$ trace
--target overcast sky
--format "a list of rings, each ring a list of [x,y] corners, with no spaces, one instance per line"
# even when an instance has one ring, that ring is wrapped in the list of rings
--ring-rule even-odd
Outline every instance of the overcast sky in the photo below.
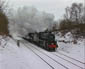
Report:
[[[69,6],[74,2],[80,3],[84,3],[85,0],[8,0],[11,6],[11,7],[15,7],[15,8],[19,6],[27,5],[36,7],[38,10],[43,11],[50,13],[53,13],[55,16],[56,21],[57,20],[62,18],[62,17],[65,12],[65,8],[68,6]]]

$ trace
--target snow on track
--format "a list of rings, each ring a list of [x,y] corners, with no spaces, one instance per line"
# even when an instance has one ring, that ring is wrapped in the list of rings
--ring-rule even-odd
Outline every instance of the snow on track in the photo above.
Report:
[[[49,67],[50,66],[43,62],[37,55],[35,55],[35,53],[33,53],[30,49],[27,48],[27,47],[24,47],[24,45],[23,44],[20,44],[23,45],[23,46],[19,47],[22,48],[21,51],[23,51],[22,54],[24,54],[24,56],[23,57],[27,57],[25,59],[22,60],[26,60],[29,62],[28,64],[31,67],[31,69],[52,69],[51,67]],[[24,50],[23,49],[24,49]],[[27,55],[27,56],[26,56]]]
[[[74,58],[72,56],[62,51],[59,51],[58,53],[63,55],[78,62],[78,63],[85,64],[85,61],[79,60],[80,59]],[[57,53],[57,52],[56,53]]]
[[[27,45],[26,43],[26,47],[32,50],[36,53],[38,54],[36,55],[39,55],[42,59],[43,57],[43,61],[44,59],[47,63],[48,61],[49,66],[50,65],[55,69],[69,69],[67,68],[62,66],[58,63],[53,60],[47,56],[43,54],[37,50],[33,48],[31,44],[30,43]],[[28,45],[30,44],[30,46]]]
[[[17,46],[15,41],[11,39],[6,43],[8,44],[4,47],[6,48],[0,47],[0,69],[52,69],[50,67],[37,56],[35,54],[22,44],[20,42],[20,47]]]
[[[68,61],[73,63],[74,64],[75,64],[80,67],[83,68],[85,68],[85,64],[82,62],[70,57],[64,54],[63,54],[58,51],[53,53],[53,54],[57,56],[61,56],[61,58],[65,58],[65,60],[69,60]]]
[[[41,57],[44,58],[47,62],[49,63],[53,66],[55,65],[55,62],[53,61],[51,62],[50,60],[48,62],[47,59],[52,58],[51,60],[53,59],[54,60],[57,61],[59,63],[69,69],[83,69],[84,67],[83,65],[76,65],[73,60],[67,59],[65,56],[64,59],[62,59],[63,56],[61,55],[56,56],[56,55],[53,55],[53,53],[50,53],[30,43],[28,43],[29,46],[33,51],[35,51],[38,55],[40,55]],[[58,68],[56,64],[56,67]],[[49,56],[48,58],[47,56]],[[59,58],[58,56],[60,56]],[[53,64],[52,62],[54,62]],[[80,66],[82,66],[81,68]],[[42,55],[42,54],[44,54]],[[48,55],[46,56],[46,55]],[[56,68],[54,67],[56,69]],[[29,44],[30,44],[30,45]],[[47,58],[46,58],[47,57]],[[61,58],[60,57],[61,57]],[[64,60],[65,59],[65,60]],[[67,61],[66,60],[67,60]],[[70,61],[69,61],[70,60]],[[51,63],[52,63],[52,64]],[[59,64],[58,64],[59,65]],[[59,66],[60,67],[60,66]],[[61,69],[61,68],[60,69]],[[62,69],[63,69],[63,68]]]

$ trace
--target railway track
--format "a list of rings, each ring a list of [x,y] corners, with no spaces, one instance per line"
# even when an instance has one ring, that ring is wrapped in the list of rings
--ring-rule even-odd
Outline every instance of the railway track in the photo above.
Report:
[[[26,46],[28,45],[23,44],[28,48],[36,55],[45,62],[45,63],[51,67],[51,69],[56,69],[52,66],[41,57],[35,52],[30,48]]]
[[[80,65],[77,65],[76,63],[74,63],[72,61],[70,61],[58,55],[56,55],[58,57],[76,66],[76,67],[78,67],[79,69],[84,69],[84,65],[82,65],[80,64]],[[40,50],[38,48],[36,48],[39,51],[48,56],[46,53],[46,51],[40,51],[41,49]],[[48,52],[48,53],[53,55],[53,54]],[[36,47],[36,46],[33,46],[33,47]],[[55,57],[56,58],[56,57]],[[81,66],[80,65],[81,65]],[[82,67],[81,67],[82,66]]]
[[[60,52],[58,52],[58,53],[67,57],[78,62],[82,64],[85,64],[85,63],[78,60],[74,58],[68,56]]]
[[[55,53],[51,53],[56,56],[64,60],[65,60],[82,69],[84,69],[85,67],[84,67],[84,64],[81,64],[76,62],[72,60],[70,61],[70,59],[68,59],[67,57],[61,57],[61,54],[60,53],[56,53],[56,54]],[[60,55],[59,54],[60,54]],[[67,58],[67,59],[66,59]],[[68,60],[67,59],[68,59]],[[72,61],[73,61],[73,62]]]
[[[47,56],[47,55],[42,53],[36,49],[35,48],[33,49],[33,47],[31,47],[33,45],[29,46],[25,44],[26,47],[29,48],[33,53],[35,53],[39,58],[42,59],[45,63],[48,64],[52,69],[70,69],[67,67],[58,62],[49,56]],[[44,59],[47,58],[48,60]],[[41,56],[42,55],[42,56]],[[49,60],[49,61],[48,60]],[[55,64],[54,64],[55,63]],[[60,67],[60,68],[59,68]]]
[[[67,61],[68,62],[75,67],[75,69],[84,69],[83,67],[81,67],[72,62],[61,57],[62,56],[56,55],[57,54],[49,53],[51,55],[57,56],[55,58],[51,57],[49,55],[45,54],[49,52],[45,51],[44,52],[42,51],[43,49],[42,50],[41,49],[39,50],[39,48],[36,48],[36,46],[34,46],[31,44],[32,48],[36,49],[38,51],[43,54],[45,55],[65,68],[67,69],[71,69],[69,67],[67,67],[69,65],[67,64],[67,66],[64,65],[65,65],[57,61],[55,58],[60,58],[60,59],[63,59],[65,62]],[[72,68],[71,68],[72,69]]]

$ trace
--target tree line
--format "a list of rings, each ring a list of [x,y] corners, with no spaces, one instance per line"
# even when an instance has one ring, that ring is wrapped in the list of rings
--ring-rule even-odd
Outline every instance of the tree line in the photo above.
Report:
[[[64,14],[64,18],[63,19],[59,21],[59,24],[56,24],[56,22],[54,23],[54,25],[53,25],[53,30],[60,31],[62,33],[63,36],[66,33],[70,31],[72,34],[76,36],[79,37],[79,36],[84,36],[85,37],[85,6],[82,3],[74,3],[72,5],[65,8],[65,14]],[[8,15],[7,17],[4,11],[5,8],[8,8],[6,7],[7,5],[4,1],[0,0],[0,35],[6,34],[5,35],[9,35],[9,31],[8,31],[8,23],[9,23]],[[23,19],[22,19],[23,21],[25,20],[26,21],[25,19],[27,18],[27,16],[25,16],[23,17],[24,14],[22,16],[23,17]],[[46,18],[46,16],[44,17],[44,19],[46,18],[47,20],[48,18]],[[21,22],[19,21],[20,19],[18,21],[18,24],[19,22],[21,23],[22,21]],[[49,20],[53,21],[50,18]],[[22,11],[20,11],[22,15]],[[17,16],[21,18],[20,16]],[[24,18],[24,17],[26,17],[26,18]],[[19,11],[20,9],[18,10]],[[42,21],[39,21],[42,22]],[[19,13],[18,14],[19,14]],[[28,14],[28,13],[27,13]],[[12,19],[11,19],[12,20]],[[23,19],[24,19],[24,20]],[[16,20],[15,21],[16,21]],[[48,21],[47,22],[48,22]],[[58,28],[57,28],[58,27]]]
[[[71,33],[77,37],[84,36],[85,38],[85,6],[81,3],[73,3],[70,7],[66,7],[65,10],[64,18],[61,20],[60,20],[59,24],[60,22],[59,27],[60,32],[61,30],[62,35],[63,35],[68,32],[70,31]]]

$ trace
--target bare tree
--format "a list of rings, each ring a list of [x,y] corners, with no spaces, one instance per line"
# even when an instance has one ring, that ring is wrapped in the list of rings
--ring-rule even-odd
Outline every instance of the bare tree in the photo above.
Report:
[[[71,21],[77,23],[81,23],[82,18],[80,17],[82,17],[83,9],[83,4],[81,3],[73,3],[71,7],[66,7],[65,11],[67,12],[64,14],[65,21],[66,20],[67,21]]]
[[[75,35],[80,34],[78,35],[82,34],[82,36],[85,32],[85,5],[84,7],[82,3],[73,3],[70,7],[66,7],[64,17],[64,19],[60,21],[60,29],[64,30],[65,33],[65,30],[72,31],[70,30],[75,30],[77,31],[73,32],[77,34]]]
[[[67,7],[65,8],[66,14],[64,14],[65,19],[68,20],[70,19],[70,7]]]
[[[4,11],[6,9],[7,5],[6,1],[2,0],[0,0],[0,11]]]
[[[71,20],[77,23],[78,23],[82,22],[80,21],[82,12],[82,7],[83,7],[82,3],[76,4],[78,3],[73,3],[71,7],[70,6],[71,12],[70,10],[71,15],[70,13],[71,17]]]

